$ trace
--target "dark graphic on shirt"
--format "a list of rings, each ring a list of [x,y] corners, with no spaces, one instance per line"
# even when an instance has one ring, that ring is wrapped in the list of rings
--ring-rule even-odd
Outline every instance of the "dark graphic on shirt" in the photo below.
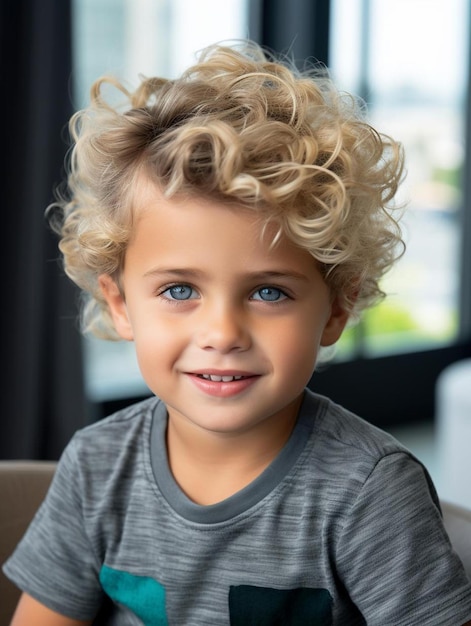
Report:
[[[229,601],[230,617],[230,626],[332,626],[332,599],[328,591],[324,589],[301,588],[289,590],[284,590],[250,586],[242,586],[230,587]]]

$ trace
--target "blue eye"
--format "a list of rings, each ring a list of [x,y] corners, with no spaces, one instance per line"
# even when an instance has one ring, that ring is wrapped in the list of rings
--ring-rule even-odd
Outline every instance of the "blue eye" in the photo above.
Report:
[[[179,285],[174,285],[168,288],[161,293],[162,296],[168,299],[173,300],[186,300],[193,299],[198,297],[197,293],[191,286],[183,284],[177,284]]]
[[[277,302],[283,300],[287,298],[286,294],[278,288],[268,286],[259,289],[253,294],[252,299],[260,301],[271,302]]]

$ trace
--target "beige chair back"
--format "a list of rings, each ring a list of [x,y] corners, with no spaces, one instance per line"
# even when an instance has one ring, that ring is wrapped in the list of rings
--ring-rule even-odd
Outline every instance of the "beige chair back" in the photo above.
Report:
[[[29,524],[45,495],[52,479],[56,466],[55,462],[31,461],[0,461],[0,564],[3,564],[13,551]],[[8,580],[0,569],[0,626],[8,626],[20,595],[20,591]]]
[[[471,582],[471,511],[463,507],[447,502],[441,502],[445,526],[455,550],[461,558],[468,576]]]

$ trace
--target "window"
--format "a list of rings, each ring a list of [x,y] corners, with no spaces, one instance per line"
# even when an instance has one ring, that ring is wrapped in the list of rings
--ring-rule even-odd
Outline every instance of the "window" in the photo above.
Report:
[[[195,52],[216,41],[245,37],[247,29],[247,0],[200,0],[193,2],[186,0],[73,0],[73,24],[75,71],[74,89],[78,108],[86,105],[90,86],[95,79],[109,72],[135,86],[140,74],[163,76],[170,78],[177,75],[195,60]]]
[[[462,177],[465,152],[465,104],[468,68],[468,2],[461,0],[332,0],[330,67],[336,81],[347,90],[360,95],[366,102],[373,125],[402,142],[405,148],[407,176],[399,197],[407,203],[404,223],[407,252],[396,268],[385,278],[384,288],[390,295],[384,303],[368,312],[359,327],[347,333],[340,346],[339,358],[356,355],[373,356],[431,348],[449,344],[457,339],[459,330],[461,234],[463,214],[463,190]]]

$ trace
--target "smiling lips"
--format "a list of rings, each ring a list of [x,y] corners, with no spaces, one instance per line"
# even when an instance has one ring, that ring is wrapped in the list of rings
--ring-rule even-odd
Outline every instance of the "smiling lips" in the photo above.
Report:
[[[190,379],[196,387],[206,395],[220,397],[230,397],[235,396],[245,391],[255,383],[261,376],[253,374],[224,374],[202,373],[187,373]]]
[[[207,374],[201,374],[197,375],[207,380],[210,380],[214,382],[232,382],[235,380],[240,380],[246,377],[242,376],[223,375]]]

